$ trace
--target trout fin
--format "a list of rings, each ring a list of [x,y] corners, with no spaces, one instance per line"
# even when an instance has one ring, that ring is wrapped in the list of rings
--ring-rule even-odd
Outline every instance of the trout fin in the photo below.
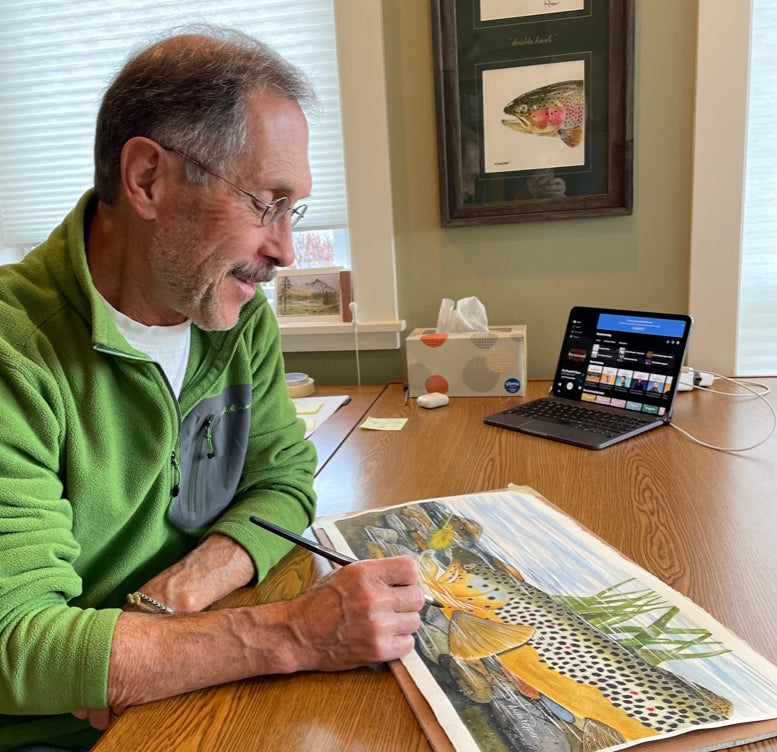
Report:
[[[521,695],[530,699],[539,700],[541,695],[539,691],[534,687],[526,682],[519,676],[511,670],[500,661],[502,673]]]
[[[594,752],[605,748],[622,744],[627,740],[622,734],[610,726],[594,719],[586,718],[583,725],[583,752]]]
[[[498,654],[519,647],[527,642],[535,632],[534,628],[521,625],[514,625],[482,618],[457,610],[451,614],[449,636],[450,652],[452,656],[464,660],[480,659]]]
[[[495,557],[491,557],[491,565],[500,569],[512,577],[519,581],[523,581],[524,579],[521,573],[515,568],[509,564]]]
[[[560,129],[558,134],[562,141],[568,146],[573,148],[579,145],[582,139],[583,132],[581,124],[569,129]]]

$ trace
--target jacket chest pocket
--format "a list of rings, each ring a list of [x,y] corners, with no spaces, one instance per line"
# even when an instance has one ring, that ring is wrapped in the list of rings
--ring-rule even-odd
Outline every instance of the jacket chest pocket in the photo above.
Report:
[[[173,499],[171,515],[173,521],[178,527],[189,530],[207,526],[217,519],[230,504],[242,475],[250,426],[250,385],[231,387],[220,395],[201,402],[182,422],[180,437],[180,473],[179,494]]]

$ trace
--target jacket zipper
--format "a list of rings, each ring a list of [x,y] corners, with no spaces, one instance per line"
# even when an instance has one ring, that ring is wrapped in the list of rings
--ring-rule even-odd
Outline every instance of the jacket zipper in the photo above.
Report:
[[[174,450],[171,456],[171,461],[173,484],[171,491],[172,498],[178,497],[180,490],[180,483],[181,477],[180,466],[176,451]]]
[[[190,513],[194,514],[196,509],[196,493],[198,472],[201,462],[200,457],[203,445],[204,443],[207,447],[207,458],[212,459],[215,455],[212,437],[212,426],[214,415],[208,415],[200,432],[192,461],[192,466],[190,475],[188,501],[188,508]]]

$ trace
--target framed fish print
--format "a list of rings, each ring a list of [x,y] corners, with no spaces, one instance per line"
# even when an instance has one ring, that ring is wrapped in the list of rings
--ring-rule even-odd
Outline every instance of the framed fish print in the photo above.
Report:
[[[443,226],[471,225],[627,214],[632,212],[634,0],[432,0],[441,220]]]

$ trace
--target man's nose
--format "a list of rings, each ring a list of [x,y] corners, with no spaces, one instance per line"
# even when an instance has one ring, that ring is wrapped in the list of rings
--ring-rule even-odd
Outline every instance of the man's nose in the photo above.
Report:
[[[292,232],[291,212],[286,212],[280,219],[268,228],[272,256],[277,266],[282,267],[287,267],[292,265],[295,257]]]

